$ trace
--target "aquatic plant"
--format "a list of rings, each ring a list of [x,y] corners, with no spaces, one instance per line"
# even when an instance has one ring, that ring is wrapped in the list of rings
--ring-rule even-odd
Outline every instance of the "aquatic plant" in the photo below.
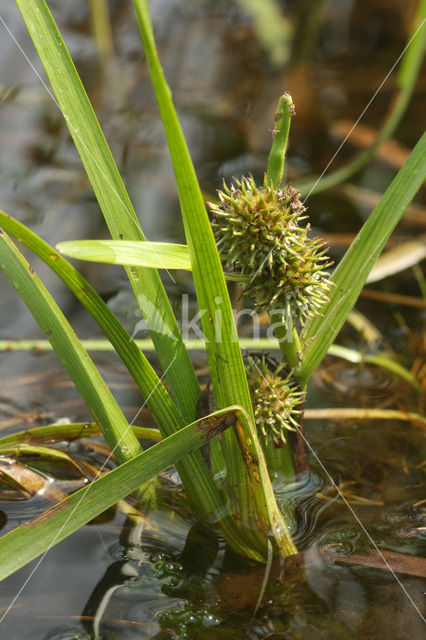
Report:
[[[90,501],[87,488],[80,490],[34,520],[0,538],[0,578],[6,577],[135,489],[143,500],[155,501],[155,489],[149,479],[175,462],[192,508],[200,519],[219,528],[230,548],[242,555],[264,563],[272,546],[280,558],[297,552],[289,532],[291,518],[279,509],[273,493],[265,459],[255,427],[256,417],[262,438],[270,417],[250,396],[266,382],[282,406],[287,401],[289,411],[273,415],[272,433],[279,434],[287,470],[292,468],[284,429],[297,428],[297,413],[307,383],[348,316],[371,269],[398,220],[425,177],[426,134],[422,137],[330,279],[325,272],[328,262],[320,242],[308,236],[308,227],[299,225],[303,208],[291,186],[280,187],[293,105],[288,93],[280,98],[274,123],[273,142],[264,184],[259,189],[250,176],[223,188],[222,202],[231,202],[233,210],[213,206],[215,218],[225,217],[234,224],[247,219],[241,204],[246,199],[260,229],[264,246],[236,256],[230,232],[222,250],[226,269],[239,265],[237,275],[258,306],[272,312],[277,303],[285,308],[276,330],[288,374],[277,380],[260,363],[261,379],[251,371],[247,379],[220,257],[199,185],[157,53],[147,0],[134,0],[141,37],[173,163],[187,244],[182,246],[146,242],[130,200],[92,108],[63,41],[44,0],[16,0],[41,59],[112,236],[113,240],[60,244],[62,253],[85,259],[124,264],[137,301],[150,333],[164,375],[160,378],[113,313],[79,273],[63,257],[38,236],[6,214],[0,212],[0,266],[34,316],[74,382],[118,460],[119,466],[90,485]],[[90,312],[116,350],[136,382],[158,426],[163,440],[145,451],[76,335],[44,286],[7,234],[16,236],[57,273]],[[209,416],[195,417],[201,389],[157,269],[161,267],[191,269],[200,309],[216,409]],[[216,485],[215,470],[226,469],[224,486]],[[210,439],[209,465],[198,449]],[[296,324],[308,321],[301,335]],[[259,286],[270,287],[261,295]],[[278,278],[272,286],[269,277]]]

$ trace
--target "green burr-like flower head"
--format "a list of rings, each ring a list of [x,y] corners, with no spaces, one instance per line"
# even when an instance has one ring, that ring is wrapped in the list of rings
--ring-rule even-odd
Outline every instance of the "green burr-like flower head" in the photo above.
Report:
[[[328,262],[323,245],[320,240],[308,238],[306,233],[310,228],[309,227],[302,229],[298,254],[289,255],[285,262],[275,268],[272,276],[263,269],[256,273],[249,283],[245,283],[245,294],[254,299],[257,310],[280,310],[283,323],[290,324],[297,319],[303,327],[305,319],[321,314],[321,309],[328,300],[327,294],[332,285],[329,279],[329,274],[325,269],[333,263]]]
[[[294,431],[298,424],[299,416],[301,412],[298,406],[304,401],[304,394],[293,380],[291,374],[282,375],[282,364],[271,371],[264,356],[257,358],[247,356],[246,373],[252,401],[256,425],[259,436],[266,446],[274,446],[279,447],[286,443],[285,431]]]
[[[223,191],[218,191],[219,205],[209,204],[213,219],[213,226],[224,269],[241,277],[244,293],[253,299],[257,310],[281,310],[282,321],[289,326],[297,319],[303,325],[305,319],[319,314],[322,306],[328,301],[327,292],[332,288],[325,269],[330,265],[321,240],[308,238],[309,225],[301,226],[300,222],[304,219],[305,207],[301,204],[299,191],[290,186],[285,189],[276,189],[268,183],[266,176],[262,187],[257,187],[252,176],[236,181],[229,187],[224,183]]]
[[[223,190],[218,191],[219,205],[209,204],[213,219],[213,226],[219,249],[225,269],[236,269],[242,274],[253,274],[261,265],[271,272],[277,262],[282,262],[292,249],[287,238],[298,232],[298,221],[305,210],[299,199],[299,192],[291,187],[276,190],[269,186],[265,176],[264,185],[258,189],[252,176],[248,178],[242,176],[241,181],[235,180],[230,187],[223,183]]]

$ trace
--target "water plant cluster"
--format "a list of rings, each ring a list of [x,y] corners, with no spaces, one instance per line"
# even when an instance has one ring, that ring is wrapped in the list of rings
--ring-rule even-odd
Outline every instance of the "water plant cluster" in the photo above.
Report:
[[[271,448],[279,450],[279,464],[286,473],[295,475],[288,431],[299,429],[307,384],[346,320],[372,268],[399,219],[426,176],[426,134],[422,136],[333,273],[323,242],[310,234],[299,192],[282,177],[294,104],[288,92],[279,99],[274,122],[272,147],[263,183],[259,187],[251,175],[241,177],[218,192],[219,202],[209,205],[209,215],[159,59],[147,0],[133,0],[140,33],[173,164],[186,240],[185,246],[147,242],[114,160],[70,56],[44,0],[16,0],[91,183],[113,240],[60,243],[60,253],[6,212],[0,212],[0,266],[37,321],[76,386],[116,458],[118,466],[25,525],[0,538],[0,580],[9,575],[134,490],[147,509],[156,503],[156,475],[175,463],[191,507],[199,520],[218,529],[231,550],[251,560],[267,562],[272,550],[279,559],[298,553],[291,534],[292,513],[281,511],[274,495],[268,465]],[[144,451],[137,435],[153,436],[147,432],[133,429],[64,315],[10,236],[17,238],[42,259],[64,282],[97,322],[130,372],[157,425],[156,443]],[[149,331],[162,371],[161,377],[104,301],[63,255],[124,265],[138,304]],[[157,269],[185,268],[191,271],[200,310],[215,407],[208,415],[196,415],[202,390]],[[276,329],[283,360],[274,368],[262,357],[249,357],[245,366],[238,340],[226,279],[237,280],[256,308],[270,313],[279,310],[280,324]],[[208,443],[208,458],[199,449]],[[11,441],[0,440],[0,447],[11,446]],[[424,1],[419,8],[420,18],[426,11]]]

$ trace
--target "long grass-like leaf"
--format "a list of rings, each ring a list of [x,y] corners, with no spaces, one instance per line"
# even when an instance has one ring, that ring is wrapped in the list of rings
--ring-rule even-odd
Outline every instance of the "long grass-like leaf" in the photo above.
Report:
[[[328,348],[327,353],[329,355],[344,359],[353,363],[362,363],[371,364],[386,369],[395,375],[403,379],[411,385],[416,391],[420,391],[421,387],[420,381],[415,376],[412,372],[391,358],[378,354],[367,354],[340,345],[334,344]]]
[[[25,444],[46,444],[64,441],[72,441],[81,438],[85,438],[102,435],[102,432],[97,424],[92,422],[83,422],[81,423],[55,424],[32,428],[16,432],[0,437],[0,454],[5,448]],[[158,429],[143,427],[132,425],[131,428],[137,438],[144,438],[156,442],[161,440],[161,434]]]
[[[13,285],[43,331],[72,379],[94,418],[101,428],[106,439],[114,451],[119,462],[123,462],[140,453],[141,448],[118,405],[93,363],[64,316],[40,280],[5,232],[0,227],[0,268]]]
[[[184,425],[184,420],[152,367],[115,315],[98,294],[77,270],[47,243],[27,227],[4,212],[0,211],[0,227],[17,238],[45,262],[69,288],[77,298],[86,308],[111,342],[137,384],[143,396],[157,423],[161,427],[163,435],[168,435]]]
[[[209,438],[219,433],[232,423],[225,419],[229,412],[225,410],[218,415],[213,423],[209,424],[204,421],[196,421],[95,481],[88,486],[79,490],[33,520],[19,527],[0,538],[0,580],[2,580],[41,554],[45,552],[118,501],[128,495],[160,472],[207,442]]]
[[[23,443],[16,443],[2,446],[0,450],[0,457],[4,456],[25,462],[25,457],[34,458],[40,460],[46,461],[50,460],[54,463],[64,463],[75,470],[82,474],[86,472],[88,468],[85,463],[73,458],[70,454],[57,448],[53,447],[43,446],[38,443],[33,444]]]
[[[191,270],[191,264],[187,245],[156,242],[145,242],[102,240],[82,240],[80,241],[65,241],[57,244],[57,250],[62,254],[72,258],[102,263],[139,266],[151,268],[178,269]]]
[[[16,0],[29,32],[43,64],[60,108],[63,114],[94,190],[112,237],[117,240],[145,240],[133,207],[85,91],[61,36],[44,0]],[[128,267],[127,272],[143,315],[146,319],[160,361],[171,389],[172,394],[186,421],[190,422],[195,416],[196,406],[200,391],[193,367],[181,337],[179,329],[159,275],[154,269],[135,268]],[[158,317],[160,317],[162,331],[158,329]]]
[[[147,0],[134,0],[142,41],[159,107],[175,173],[186,238],[190,254],[194,281],[209,362],[216,404],[220,408],[236,402],[246,410],[250,420],[254,423],[253,411],[229,297],[219,256],[199,185],[165,77],[159,60],[154,38]],[[256,521],[260,513],[265,519],[271,516],[263,501],[256,502],[257,497],[248,481],[245,464],[241,456],[234,434],[228,431],[224,436],[223,452],[226,460],[227,472],[227,486],[237,517],[247,526],[243,534],[248,541],[259,548],[263,546],[264,538],[248,528],[250,522]],[[268,498],[271,502],[268,508],[276,510],[277,518],[279,511],[271,490]],[[269,478],[263,478],[264,483],[269,483]]]
[[[113,313],[87,281],[56,251],[24,225],[0,211],[0,224],[39,256],[64,282],[86,308],[111,342],[137,384],[163,435],[167,436],[179,429],[185,424],[184,418],[146,358]],[[200,451],[195,451],[177,466],[192,506],[201,517],[207,519],[221,507],[222,499]]]
[[[308,325],[304,338],[304,359],[297,374],[306,382],[318,366],[343,325],[354,305],[374,264],[399,220],[426,177],[426,132],[415,146],[405,164],[397,174],[378,204],[365,223],[333,274],[332,280],[335,284],[329,296],[329,301],[322,311],[322,316],[313,319]]]

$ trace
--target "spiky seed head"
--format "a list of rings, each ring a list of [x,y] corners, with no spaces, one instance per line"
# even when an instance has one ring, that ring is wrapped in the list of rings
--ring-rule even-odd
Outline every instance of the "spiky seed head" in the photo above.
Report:
[[[246,373],[251,396],[257,430],[260,438],[266,446],[274,446],[279,447],[286,443],[285,432],[294,430],[298,426],[300,412],[299,405],[304,401],[304,394],[293,380],[291,374],[282,375],[282,365],[271,371],[264,356],[257,358],[247,356]]]
[[[257,187],[252,176],[235,181],[229,188],[224,182],[223,191],[219,191],[219,205],[209,204],[213,219],[212,224],[225,271],[233,271],[246,278],[242,281],[244,293],[253,299],[257,310],[281,310],[283,322],[290,326],[296,319],[303,325],[305,319],[319,314],[322,306],[328,301],[327,293],[332,287],[326,268],[332,265],[326,256],[323,242],[308,237],[309,225],[301,227],[300,223],[304,218],[305,208],[300,200],[300,193],[290,185],[285,189],[274,189],[267,181],[266,176],[262,187]]]
[[[297,319],[302,326],[307,318],[313,317],[321,313],[321,309],[328,301],[328,293],[332,286],[326,269],[332,264],[324,254],[323,244],[317,240],[308,238],[305,233],[299,251],[288,258],[286,262],[276,267],[272,278],[263,268],[250,281],[245,283],[245,294],[253,299],[257,310],[281,310],[281,320],[288,326]]]
[[[208,204],[213,218],[212,224],[225,270],[235,269],[242,274],[250,274],[265,262],[265,268],[270,272],[277,262],[281,263],[288,255],[288,238],[299,233],[298,221],[305,210],[299,199],[299,192],[290,186],[283,190],[275,190],[267,182],[266,177],[262,187],[257,187],[252,176],[237,180],[229,187],[224,183],[223,190],[218,190],[219,204]]]

